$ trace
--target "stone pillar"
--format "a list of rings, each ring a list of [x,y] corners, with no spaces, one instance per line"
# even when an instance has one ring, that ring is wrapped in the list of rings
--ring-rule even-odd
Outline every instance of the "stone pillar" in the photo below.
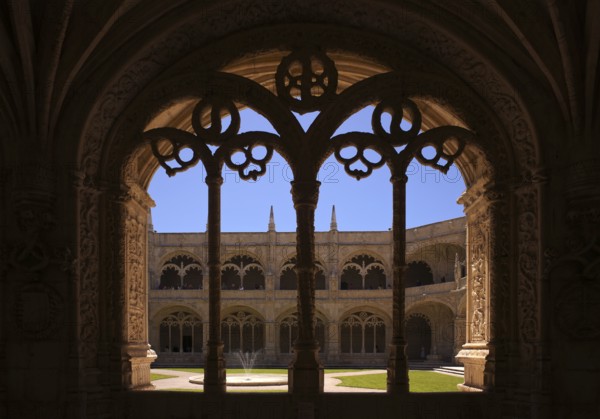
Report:
[[[481,180],[470,188],[461,200],[465,205],[465,209],[467,220],[467,254],[466,258],[467,274],[466,335],[466,341],[456,358],[465,368],[465,383],[458,386],[464,391],[480,391],[493,386],[494,368],[494,356],[493,343],[491,338],[495,329],[491,319],[493,300],[490,290],[490,286],[492,273],[497,271],[497,254],[493,251],[496,231],[496,223],[498,219],[496,194],[492,192],[490,185],[485,183]]]
[[[289,391],[297,395],[310,395],[323,392],[323,368],[319,359],[319,346],[315,336],[315,265],[314,214],[318,199],[320,181],[292,181],[292,194],[297,220],[297,260],[296,269],[298,281],[298,316],[299,336],[294,346],[294,358],[288,372],[288,383]]]
[[[221,258],[220,254],[221,246],[221,187],[223,180],[221,175],[207,175],[206,180],[208,187],[208,224],[207,228],[208,244],[209,294],[209,322],[208,339],[206,349],[204,384],[204,392],[212,394],[219,394],[226,392],[226,379],[225,360],[223,356],[223,342],[221,338],[221,319],[220,315],[221,307]]]
[[[406,242],[405,200],[407,176],[398,177],[394,176],[391,180],[393,187],[393,262],[392,271],[393,291],[392,336],[387,371],[387,393],[396,394],[407,393],[409,389],[408,374],[408,364],[406,354],[406,342],[404,329],[405,295],[404,281]]]
[[[120,284],[122,296],[125,303],[121,307],[123,321],[121,338],[123,343],[121,347],[121,356],[122,370],[128,372],[122,376],[125,388],[141,388],[152,387],[150,381],[150,364],[156,359],[156,355],[148,343],[148,282],[147,250],[145,246],[148,231],[147,227],[148,213],[150,207],[155,205],[144,189],[134,183],[123,185],[116,202],[120,207],[121,236],[120,241],[122,261]]]

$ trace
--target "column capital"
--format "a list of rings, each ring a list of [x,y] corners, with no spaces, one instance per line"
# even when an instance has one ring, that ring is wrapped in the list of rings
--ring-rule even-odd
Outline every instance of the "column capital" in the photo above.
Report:
[[[316,180],[312,180],[308,181],[291,181],[291,190],[293,202],[295,207],[302,206],[309,206],[315,208],[318,201],[320,182]]]

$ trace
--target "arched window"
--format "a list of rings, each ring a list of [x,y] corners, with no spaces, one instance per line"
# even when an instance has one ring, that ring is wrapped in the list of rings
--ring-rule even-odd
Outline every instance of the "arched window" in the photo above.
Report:
[[[160,351],[170,353],[198,353],[202,352],[203,336],[202,338],[203,328],[201,320],[192,313],[184,311],[180,311],[167,315],[160,323]]]
[[[372,256],[362,254],[354,257],[345,263],[342,270],[340,289],[385,289],[387,284],[385,270],[383,263]]]
[[[297,313],[293,313],[281,320],[279,324],[280,352],[283,353],[293,353],[293,345],[298,336],[298,328]],[[315,332],[316,338],[320,346],[319,352],[324,352],[326,343],[325,340],[325,324],[318,316],[316,319]]]
[[[257,316],[248,312],[242,311],[224,316],[221,325],[222,336],[224,343],[224,352],[229,353],[235,353],[239,351],[244,352],[256,352],[264,348],[264,321]]]
[[[405,275],[405,286],[406,288],[419,286],[423,285],[434,284],[433,275],[429,266],[426,262],[422,261],[415,261],[409,263],[406,270]]]
[[[202,268],[199,261],[188,255],[179,255],[170,259],[162,266],[159,289],[201,289],[203,276],[202,272]]]
[[[247,255],[236,255],[227,260],[222,266],[222,287],[225,289],[236,289],[241,290],[264,289],[265,283],[265,279],[264,270],[261,264],[255,259]]]
[[[383,353],[385,350],[385,334],[386,332],[385,323],[382,318],[372,313],[363,311],[352,314],[342,321],[340,335],[341,353],[355,353],[359,354],[372,353]]]
[[[296,262],[296,257],[292,257],[282,267],[280,274],[280,290],[297,290],[297,275],[295,270]],[[326,278],[324,266],[319,262],[315,262],[316,274],[316,279],[315,289],[326,289]]]

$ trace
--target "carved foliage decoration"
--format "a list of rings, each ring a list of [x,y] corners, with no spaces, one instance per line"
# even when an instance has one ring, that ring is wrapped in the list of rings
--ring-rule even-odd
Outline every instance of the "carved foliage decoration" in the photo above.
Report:
[[[539,261],[536,244],[539,243],[538,217],[535,204],[538,199],[536,185],[531,184],[521,188],[516,195],[519,204],[518,223],[519,244],[518,263],[519,282],[518,289],[519,329],[525,345],[537,340],[539,336],[539,317],[537,311],[539,307],[537,281],[539,265]]]
[[[487,337],[487,301],[488,297],[487,282],[488,269],[487,256],[486,252],[488,247],[487,242],[489,231],[489,227],[488,220],[481,215],[469,225],[470,273],[470,285],[468,298],[471,298],[470,329],[470,342],[476,342],[485,341]]]
[[[80,322],[79,327],[79,337],[80,353],[88,360],[92,360],[96,357],[99,336],[98,309],[98,303],[99,250],[98,246],[99,238],[99,192],[89,185],[80,184],[78,188],[79,194],[79,244],[78,271],[80,284],[79,305]]]
[[[145,338],[146,323],[145,306],[146,290],[145,271],[146,267],[145,252],[144,248],[146,224],[133,214],[127,214],[125,222],[126,253],[125,255],[126,259],[127,297],[128,311],[127,315],[128,321],[128,333],[127,337],[129,342],[144,342]]]

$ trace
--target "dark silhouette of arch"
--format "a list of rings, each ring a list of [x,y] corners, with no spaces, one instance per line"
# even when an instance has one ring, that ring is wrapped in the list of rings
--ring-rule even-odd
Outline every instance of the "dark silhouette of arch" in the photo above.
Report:
[[[199,262],[191,256],[185,255],[178,255],[169,259],[161,268],[161,273],[159,289],[201,289],[203,276],[202,268]]]
[[[433,279],[433,275],[430,266],[426,262],[422,261],[415,261],[409,263],[406,270],[404,277],[404,282],[406,288],[432,284],[434,283]]]
[[[342,271],[340,289],[386,289],[386,275],[382,263],[372,256],[363,254],[354,257],[345,263]]]
[[[280,275],[280,284],[279,289],[284,290],[297,290],[297,275],[295,269],[295,265],[297,260],[296,257],[292,257],[283,265]],[[315,264],[316,271],[315,280],[316,280],[315,287],[318,290],[322,290],[326,289],[326,281],[325,270],[321,263],[317,262]]]

